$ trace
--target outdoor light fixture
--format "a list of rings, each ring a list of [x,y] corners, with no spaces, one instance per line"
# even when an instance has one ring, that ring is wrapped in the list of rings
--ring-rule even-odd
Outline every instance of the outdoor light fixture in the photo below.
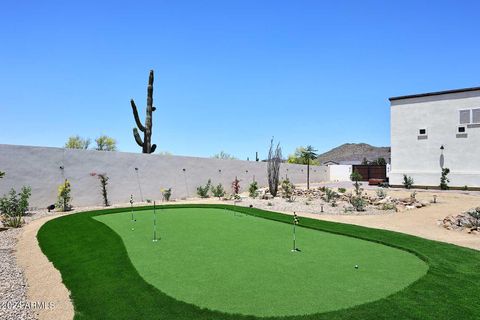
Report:
[[[244,171],[247,173],[248,173],[248,170]]]
[[[220,169],[217,171],[220,173],[223,171]],[[184,171],[186,170],[184,169],[183,169]]]
[[[59,166],[60,170],[64,170],[64,166],[60,166],[60,168]]]
[[[443,150],[445,149],[443,145],[441,145],[440,150],[444,151]]]
[[[138,171],[138,167],[133,168],[136,170],[134,171]]]
[[[437,195],[433,195],[433,203],[436,203],[437,201]]]
[[[186,170],[187,169],[183,168],[182,171],[185,172]]]
[[[323,213],[324,212],[324,208],[322,204],[321,206],[321,212]]]

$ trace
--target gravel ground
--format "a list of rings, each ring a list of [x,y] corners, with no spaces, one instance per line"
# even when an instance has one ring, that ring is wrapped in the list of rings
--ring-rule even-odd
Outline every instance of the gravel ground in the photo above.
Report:
[[[37,315],[32,305],[27,299],[27,287],[26,280],[22,271],[17,265],[14,253],[18,235],[21,233],[21,229],[11,229],[0,232],[0,319],[11,320],[37,319]]]

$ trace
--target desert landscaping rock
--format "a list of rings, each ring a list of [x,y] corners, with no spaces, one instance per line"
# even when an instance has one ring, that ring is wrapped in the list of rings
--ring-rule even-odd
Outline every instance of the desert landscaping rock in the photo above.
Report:
[[[0,319],[10,319],[21,320],[38,319],[35,311],[30,308],[25,307],[29,302],[27,295],[27,284],[23,272],[16,263],[14,252],[17,241],[17,236],[23,231],[20,229],[10,229],[0,232]]]

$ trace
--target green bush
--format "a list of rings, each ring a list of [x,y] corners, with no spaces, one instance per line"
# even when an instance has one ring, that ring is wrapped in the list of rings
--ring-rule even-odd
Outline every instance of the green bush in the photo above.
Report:
[[[5,172],[0,171],[0,179],[4,177],[5,173]]]
[[[345,193],[346,192],[346,188],[340,187],[339,189],[338,187],[338,192],[341,193]]]
[[[414,182],[413,178],[408,176],[405,173],[403,176],[403,184],[406,189],[411,189],[414,183]]]
[[[338,193],[329,188],[325,188],[324,200],[327,202],[334,200],[339,197]]]
[[[16,228],[20,227],[23,223],[23,216],[25,216],[29,206],[29,199],[31,195],[31,188],[23,186],[20,193],[18,193],[12,188],[8,194],[3,196],[0,200],[0,211],[2,215],[2,220],[4,225],[8,227],[12,227]]]
[[[72,199],[71,194],[71,187],[70,182],[66,179],[65,178],[65,182],[58,187],[58,191],[57,206],[58,209],[63,212],[69,211],[72,209],[71,202]]]
[[[283,198],[287,199],[287,201],[292,202],[294,201],[294,197],[293,194],[295,187],[290,181],[287,177],[286,179],[283,180],[281,184],[282,194]]]
[[[249,195],[251,198],[255,198],[258,197],[259,194],[258,189],[258,185],[257,181],[253,181],[249,186]]]
[[[350,202],[357,212],[358,211],[365,211],[366,203],[365,199],[364,199],[360,196],[353,196],[350,201]]]
[[[214,196],[219,198],[219,199],[225,196],[225,191],[221,183],[220,182],[217,186],[213,186],[211,187],[211,191],[213,195]]]
[[[163,200],[168,202],[170,199],[172,192],[172,188],[167,188],[169,189],[163,189],[161,190],[162,194]]]
[[[442,168],[440,183],[440,188],[443,190],[448,190],[449,188],[448,184],[450,181],[447,177],[447,176],[450,172],[450,169],[448,168]]]
[[[197,189],[197,195],[201,198],[207,198],[210,196],[208,195],[211,185],[211,179],[208,179],[207,184],[204,186],[198,186]]]

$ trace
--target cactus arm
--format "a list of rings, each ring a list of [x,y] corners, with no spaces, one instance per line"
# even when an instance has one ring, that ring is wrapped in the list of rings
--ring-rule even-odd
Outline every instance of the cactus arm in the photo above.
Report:
[[[157,146],[155,145],[157,144],[153,144],[151,147],[150,153],[153,153],[155,150]]]
[[[138,132],[137,128],[133,128],[133,132],[135,140],[140,147],[143,147],[144,145],[144,144]]]
[[[139,117],[138,113],[137,108],[133,99],[131,99],[131,104],[135,120],[136,124],[140,131],[145,132],[145,128],[142,124]]]

